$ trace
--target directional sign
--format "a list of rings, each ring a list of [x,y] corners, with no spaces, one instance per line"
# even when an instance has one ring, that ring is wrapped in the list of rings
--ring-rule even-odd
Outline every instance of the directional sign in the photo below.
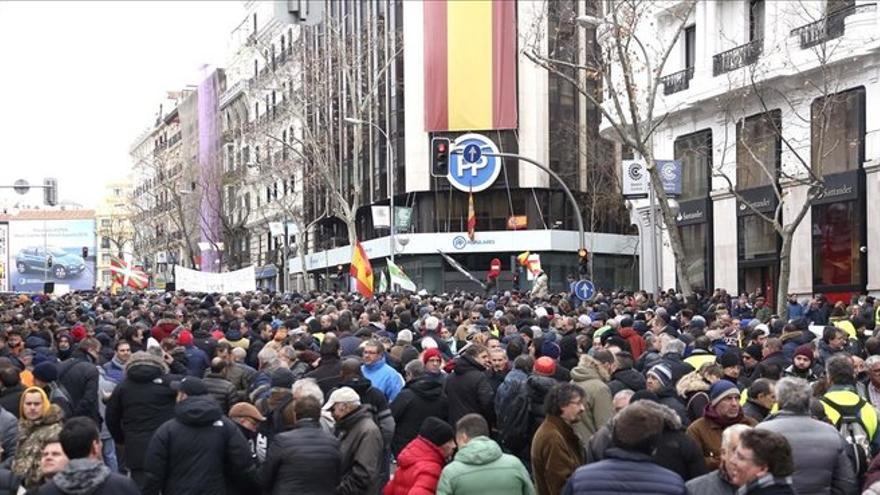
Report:
[[[591,281],[587,280],[581,280],[572,284],[572,295],[578,299],[582,301],[587,301],[591,299],[595,293],[595,289],[594,285]]]
[[[490,187],[498,177],[501,171],[502,162],[500,157],[487,156],[487,153],[498,154],[498,149],[492,141],[483,135],[474,133],[469,133],[458,137],[453,143],[449,160],[449,173],[447,177],[451,185],[462,192],[480,192]]]
[[[20,179],[15,181],[14,185],[14,189],[17,194],[23,195],[28,192],[30,188],[29,184],[26,180]]]

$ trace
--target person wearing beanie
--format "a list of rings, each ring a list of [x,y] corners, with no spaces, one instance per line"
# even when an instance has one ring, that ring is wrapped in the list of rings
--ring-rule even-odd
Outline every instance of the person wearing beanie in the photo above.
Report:
[[[736,385],[726,380],[719,380],[710,387],[709,394],[710,403],[706,407],[703,416],[689,426],[687,432],[700,446],[708,469],[713,470],[719,467],[721,451],[722,433],[728,427],[735,424],[744,424],[750,426],[755,426],[757,421],[745,415],[740,404],[740,391]]]
[[[72,413],[70,398],[63,386],[57,383],[58,371],[57,363],[50,361],[43,361],[33,369],[34,382],[34,386],[42,388],[49,398],[51,403],[56,405],[64,412],[65,417],[69,417]]]
[[[582,388],[575,384],[563,383],[554,386],[545,398],[545,418],[536,432],[532,441],[531,452],[531,464],[535,482],[535,487],[537,495],[555,495],[560,493],[567,480],[574,471],[585,462],[584,452],[580,439],[572,427],[581,422],[581,417],[585,410],[585,394]]]
[[[646,389],[654,393],[658,396],[658,402],[670,408],[675,411],[683,425],[687,425],[690,421],[684,404],[679,396],[675,387],[676,383],[673,379],[673,372],[666,363],[661,362],[650,368],[646,374]]]
[[[813,348],[811,344],[804,344],[797,347],[794,351],[791,364],[782,371],[785,377],[795,377],[803,379],[811,383],[813,383],[819,380],[814,352]]]
[[[210,366],[210,359],[204,351],[194,345],[194,338],[192,334],[189,330],[185,329],[178,333],[177,340],[177,344],[183,347],[186,358],[187,375],[200,378],[204,376],[205,372]]]
[[[741,373],[742,368],[740,354],[733,350],[728,350],[716,359],[723,370],[722,379],[734,384],[738,383]]]
[[[614,356],[608,350],[599,350],[592,356],[585,354],[581,355],[578,365],[571,372],[572,379],[571,383],[576,385],[582,392],[584,410],[579,416],[579,421],[572,426],[583,445],[587,445],[593,434],[611,419],[614,413],[611,393],[607,384],[615,362]]]
[[[403,495],[421,493],[435,493],[440,476],[447,459],[455,452],[455,439],[452,427],[443,420],[435,417],[427,417],[422,423],[417,436],[404,447],[396,457],[398,466],[393,479],[383,488],[383,495]]]

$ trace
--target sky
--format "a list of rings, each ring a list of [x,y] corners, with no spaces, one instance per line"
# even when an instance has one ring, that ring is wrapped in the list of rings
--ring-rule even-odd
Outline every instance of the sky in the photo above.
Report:
[[[59,200],[70,200],[91,208],[97,206],[107,182],[125,178],[130,169],[129,147],[153,122],[167,91],[176,91],[198,83],[200,68],[205,64],[223,67],[232,30],[246,16],[242,1],[96,1],[0,1],[0,150],[0,185],[10,185],[20,178],[39,185],[46,176],[59,179]],[[0,189],[0,205],[21,200],[28,204],[41,204],[42,192],[36,189],[23,197],[8,189]]]

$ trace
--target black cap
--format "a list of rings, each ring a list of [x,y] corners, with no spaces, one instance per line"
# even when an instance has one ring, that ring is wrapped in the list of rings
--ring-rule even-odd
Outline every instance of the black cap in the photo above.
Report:
[[[179,381],[175,381],[171,383],[171,388],[176,391],[182,391],[188,396],[206,395],[208,392],[206,387],[203,381],[196,377],[186,377]]]
[[[431,416],[424,420],[420,428],[419,435],[423,437],[438,446],[440,446],[454,439],[454,435],[453,428],[446,422],[438,418]]]

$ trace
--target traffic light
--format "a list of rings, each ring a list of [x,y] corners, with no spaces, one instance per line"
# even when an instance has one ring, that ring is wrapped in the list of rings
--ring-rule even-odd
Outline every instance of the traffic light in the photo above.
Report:
[[[585,249],[580,249],[578,252],[578,274],[583,278],[589,275],[589,252]]]
[[[53,257],[50,255],[48,255],[46,260],[47,268],[51,269],[53,265]]]
[[[84,246],[83,248],[82,246],[82,258],[85,259],[88,257],[89,250],[88,247]]]
[[[44,181],[44,204],[48,206],[55,206],[57,203],[57,180],[53,178],[45,178]]]
[[[449,172],[450,139],[446,138],[438,138],[436,137],[431,139],[431,174],[435,177],[446,177]]]

